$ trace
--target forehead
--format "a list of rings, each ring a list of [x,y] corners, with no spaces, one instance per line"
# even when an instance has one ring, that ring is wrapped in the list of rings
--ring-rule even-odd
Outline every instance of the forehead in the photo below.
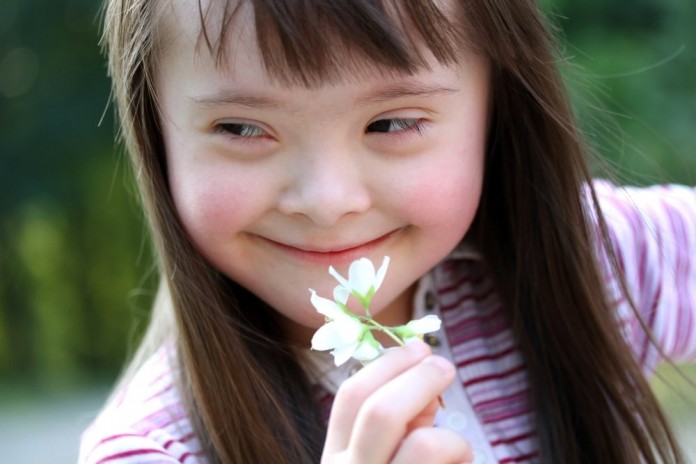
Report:
[[[175,56],[189,59],[192,66],[211,60],[217,69],[233,78],[244,61],[257,61],[271,80],[311,87],[333,81],[344,81],[376,74],[409,75],[429,67],[429,63],[454,64],[460,60],[469,42],[464,39],[465,29],[451,8],[422,0],[414,11],[413,3],[385,2],[382,8],[364,9],[364,2],[344,0],[338,3],[319,0],[299,2],[288,0],[271,0],[266,2],[197,0],[174,0],[164,10],[158,35],[160,42],[160,58]]]
[[[198,52],[208,48],[211,53],[215,47],[220,47],[220,41],[227,36],[228,41],[238,42],[243,38],[249,41],[255,36],[253,7],[244,1],[178,0],[167,0],[162,8],[157,22],[158,26],[157,35],[160,50],[164,52],[171,52],[176,53],[193,49]]]

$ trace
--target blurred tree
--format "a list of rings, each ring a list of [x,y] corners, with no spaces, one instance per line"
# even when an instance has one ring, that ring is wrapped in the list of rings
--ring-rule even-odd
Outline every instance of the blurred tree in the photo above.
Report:
[[[21,2],[17,0],[5,0],[0,22],[0,219],[0,380],[14,377],[48,385],[66,384],[85,376],[107,375],[110,379],[119,367],[128,344],[127,332],[132,325],[132,305],[148,306],[148,301],[128,300],[129,291],[142,286],[150,262],[137,209],[131,196],[121,157],[114,148],[112,110],[108,109],[109,85],[98,44],[98,5],[88,0]]]
[[[563,29],[567,45],[565,52],[574,67],[568,76],[581,120],[588,136],[602,155],[616,166],[620,178],[628,183],[644,184],[669,181],[693,184],[696,177],[695,135],[696,116],[696,32],[693,27],[696,22],[696,8],[690,0],[679,0],[589,1],[552,0],[548,8],[555,13],[554,19]]]

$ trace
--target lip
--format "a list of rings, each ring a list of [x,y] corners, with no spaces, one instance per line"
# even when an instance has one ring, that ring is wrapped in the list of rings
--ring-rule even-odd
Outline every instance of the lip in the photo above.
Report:
[[[354,245],[337,246],[325,249],[321,249],[310,246],[297,246],[281,243],[264,237],[258,236],[261,240],[299,260],[308,263],[315,264],[339,266],[348,264],[360,258],[369,256],[373,251],[395,237],[403,229],[397,229],[374,239],[360,244]]]

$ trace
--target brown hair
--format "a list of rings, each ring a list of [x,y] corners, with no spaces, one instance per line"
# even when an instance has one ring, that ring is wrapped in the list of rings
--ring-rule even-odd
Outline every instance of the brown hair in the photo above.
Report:
[[[593,241],[598,235],[611,256],[607,235],[585,163],[585,153],[559,76],[553,39],[533,0],[460,0],[448,15],[440,10],[436,1],[324,0],[252,0],[259,45],[267,71],[276,78],[309,86],[334,78],[347,66],[360,70],[360,63],[369,62],[388,72],[410,73],[425,64],[416,45],[423,43],[441,63],[455,63],[462,46],[472,47],[490,60],[493,71],[493,102],[483,197],[472,232],[493,270],[530,374],[541,455],[543,462],[584,463],[684,462],[651,390],[615,324],[613,308],[604,294]],[[171,294],[173,306],[158,305],[148,340],[161,344],[163,327],[175,329],[182,384],[192,419],[211,462],[318,462],[325,432],[306,377],[285,342],[273,310],[210,266],[192,246],[179,222],[166,181],[166,167],[153,82],[158,55],[158,25],[165,2],[149,0],[107,0],[105,16],[105,42],[124,139],[132,159],[160,263],[161,278]],[[210,10],[199,4],[202,26],[201,40],[223,63],[225,38],[239,4],[228,1],[223,4],[221,31],[212,35],[205,26]],[[590,209],[597,218],[600,234],[596,235],[588,218]],[[590,204],[583,203],[582,188],[590,188]],[[159,324],[158,320],[173,317],[173,325]]]

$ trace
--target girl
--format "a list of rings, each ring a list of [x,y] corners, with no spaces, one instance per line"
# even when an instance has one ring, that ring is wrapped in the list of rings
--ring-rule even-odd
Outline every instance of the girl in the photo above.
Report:
[[[162,283],[145,341],[105,409],[83,437],[80,462],[385,463],[525,462],[588,463],[684,462],[645,378],[664,354],[683,361],[696,358],[696,267],[689,262],[696,249],[696,192],[683,187],[623,190],[590,181],[584,151],[559,78],[553,42],[532,0],[313,0],[297,1],[109,0],[106,5],[105,42],[124,139],[132,157],[159,260]],[[390,255],[392,266],[371,307],[376,320],[394,326],[422,313],[440,314],[443,330],[426,341],[391,350],[359,371],[352,366],[336,368],[321,353],[308,351],[309,339],[323,321],[309,303],[308,287],[330,295],[329,264],[345,274],[348,263],[363,256],[377,262]],[[447,406],[437,411],[439,395]]]

